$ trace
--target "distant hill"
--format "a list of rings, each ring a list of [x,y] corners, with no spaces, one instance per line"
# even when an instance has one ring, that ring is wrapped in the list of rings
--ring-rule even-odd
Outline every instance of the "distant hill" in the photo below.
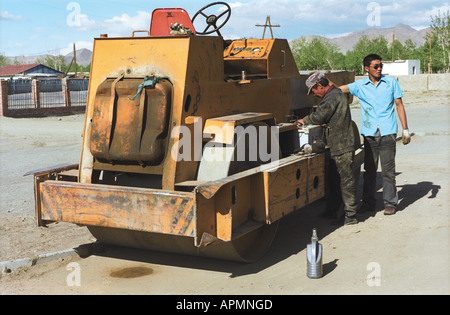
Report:
[[[91,63],[92,55],[92,51],[91,51],[88,49],[83,48],[83,49],[76,50],[76,60],[77,64],[84,66],[86,66],[90,64]],[[73,52],[69,53],[70,54],[65,55],[65,63],[68,65],[71,61],[73,57]]]
[[[422,46],[425,42],[424,36],[432,30],[428,28],[418,31],[407,25],[399,24],[394,27],[384,28],[370,28],[363,30],[353,32],[347,35],[335,38],[329,39],[331,43],[335,44],[339,47],[341,52],[345,54],[347,51],[352,50],[354,46],[362,36],[367,36],[371,39],[382,36],[389,42],[392,42],[392,35],[395,34],[395,39],[404,44],[406,40],[410,39],[417,46]],[[306,38],[309,42],[315,38],[325,38],[321,36],[309,35],[299,38]]]
[[[90,64],[91,62],[92,57],[92,53],[93,52],[88,49],[82,48],[84,49],[80,49],[76,50],[77,64],[79,65],[86,66]],[[35,56],[21,56],[7,57],[10,62],[12,63],[16,60],[21,64],[27,64],[36,63],[38,59],[43,59],[48,55],[39,55]],[[73,57],[73,52],[70,53],[64,56],[65,61],[66,65],[69,65]]]

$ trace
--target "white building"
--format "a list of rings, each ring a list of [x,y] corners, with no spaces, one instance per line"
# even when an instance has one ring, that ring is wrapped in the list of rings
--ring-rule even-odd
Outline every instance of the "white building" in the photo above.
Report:
[[[389,76],[398,75],[413,75],[420,74],[420,60],[397,60],[393,62],[391,61],[383,61],[383,69],[382,73],[385,75],[391,75]]]

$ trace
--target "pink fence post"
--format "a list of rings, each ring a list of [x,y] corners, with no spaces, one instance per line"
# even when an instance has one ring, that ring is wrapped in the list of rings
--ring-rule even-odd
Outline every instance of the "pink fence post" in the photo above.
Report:
[[[70,80],[66,77],[62,79],[62,90],[64,101],[64,106],[66,107],[70,107],[71,105],[70,91],[69,86],[69,82]]]
[[[34,79],[33,78],[31,86],[32,102],[34,103],[34,107],[36,108],[40,108],[40,81]]]

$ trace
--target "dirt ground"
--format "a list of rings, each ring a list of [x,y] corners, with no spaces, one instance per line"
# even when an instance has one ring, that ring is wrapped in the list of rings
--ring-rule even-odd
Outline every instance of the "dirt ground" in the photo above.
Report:
[[[400,203],[396,215],[383,216],[380,189],[378,193],[377,213],[360,216],[358,225],[341,227],[330,225],[330,221],[319,216],[325,202],[320,201],[283,219],[271,249],[263,259],[254,264],[242,264],[170,254],[107,247],[86,258],[74,256],[31,267],[19,268],[10,272],[0,272],[0,294],[251,294],[450,294],[449,228],[450,94],[446,92],[407,93],[404,98],[410,129],[415,135],[408,146],[397,144],[397,184]],[[0,117],[0,262],[51,253],[95,242],[87,228],[65,223],[50,224],[47,228],[35,226],[34,213],[33,178],[24,174],[32,170],[65,163],[78,163],[84,115],[18,119]],[[317,281],[306,278],[306,244],[310,242],[311,231],[315,226],[318,230],[319,237],[324,250],[324,277]],[[81,285],[68,285],[69,266],[72,261],[81,269]],[[352,108],[353,119],[359,124],[361,114],[355,104]]]

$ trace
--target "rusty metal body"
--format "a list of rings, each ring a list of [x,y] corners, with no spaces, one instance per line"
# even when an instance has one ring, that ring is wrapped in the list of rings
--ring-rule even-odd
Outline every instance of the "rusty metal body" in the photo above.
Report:
[[[269,246],[281,218],[325,196],[325,154],[296,155],[295,137],[298,136],[296,123],[289,122],[289,116],[310,111],[315,102],[314,98],[306,95],[305,81],[307,77],[299,74],[287,41],[277,39],[223,41],[222,37],[171,36],[160,37],[95,38],[81,155],[79,165],[57,168],[35,172],[36,214],[38,225],[53,221],[64,221],[88,226],[94,235],[107,242],[121,245],[201,255],[232,260],[253,261],[259,258]],[[234,138],[228,133],[211,135],[207,129],[211,127],[233,131],[239,126],[259,124],[275,128],[279,134],[281,155],[278,160],[268,164],[228,173],[220,179],[210,180],[197,178],[201,160],[197,156],[211,139],[226,146],[232,144]],[[354,81],[354,73],[343,72],[330,75],[336,84]],[[141,93],[132,101],[146,75],[160,79],[154,86],[143,88]],[[181,141],[192,145],[191,159],[179,159]],[[187,140],[179,127],[185,127],[193,136]],[[194,136],[200,132],[200,141]]]

